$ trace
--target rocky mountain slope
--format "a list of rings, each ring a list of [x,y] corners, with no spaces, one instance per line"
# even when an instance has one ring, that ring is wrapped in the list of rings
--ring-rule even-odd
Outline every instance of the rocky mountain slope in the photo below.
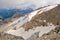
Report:
[[[60,22],[58,20],[59,20],[58,17],[60,16],[59,14],[60,6],[58,6],[48,11],[45,10],[46,12],[43,11],[43,13],[40,14],[40,11],[39,12],[37,12],[37,14],[34,17],[32,17],[31,21],[29,21],[29,17],[31,17],[31,15],[28,16],[27,14],[26,17],[24,16],[24,18],[22,16],[23,20],[20,22],[19,20],[18,23],[19,25],[18,26],[19,28],[16,29],[12,29],[10,28],[9,30],[0,33],[1,36],[0,37],[1,40],[20,40],[21,39],[21,40],[35,40],[36,39],[36,40],[59,40],[60,39]],[[25,23],[25,25],[23,25],[22,27],[20,25],[26,21],[29,21],[29,22]],[[16,17],[16,15],[13,16],[12,18],[18,18],[19,16]],[[28,18],[27,20],[24,19]],[[25,31],[25,30],[28,30],[28,31]],[[33,14],[33,13],[32,14]],[[58,16],[58,17],[57,16]],[[14,20],[13,21],[14,21]],[[23,22],[24,21],[24,22]],[[17,27],[17,26],[16,26]],[[23,27],[24,26],[24,27]],[[8,29],[8,28],[7,28]],[[29,29],[29,30],[28,29]],[[4,34],[3,33],[4,33]],[[6,34],[7,33],[7,34]],[[29,35],[29,36],[28,36]]]
[[[32,28],[32,27],[39,26],[44,25],[42,26],[47,26],[47,23],[53,23],[55,25],[60,25],[60,5],[48,11],[44,12],[40,14],[35,15],[30,22],[28,22],[23,26],[27,29]]]

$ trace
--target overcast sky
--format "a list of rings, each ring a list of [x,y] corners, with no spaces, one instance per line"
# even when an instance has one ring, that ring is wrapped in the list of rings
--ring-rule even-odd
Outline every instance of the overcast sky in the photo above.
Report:
[[[32,6],[32,9],[34,7],[38,8],[38,7],[47,6],[47,5],[58,4],[60,3],[60,0],[0,0],[0,8],[25,8],[25,7],[29,7],[30,6],[30,7]],[[37,6],[37,7],[36,6]]]

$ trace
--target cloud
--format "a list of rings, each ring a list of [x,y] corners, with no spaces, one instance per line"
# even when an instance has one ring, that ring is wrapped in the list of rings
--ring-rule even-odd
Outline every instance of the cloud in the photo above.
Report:
[[[35,5],[36,8],[34,9],[41,7],[49,5],[58,4],[60,4],[60,0],[0,0],[0,8],[26,8],[30,6],[31,8],[31,5]]]

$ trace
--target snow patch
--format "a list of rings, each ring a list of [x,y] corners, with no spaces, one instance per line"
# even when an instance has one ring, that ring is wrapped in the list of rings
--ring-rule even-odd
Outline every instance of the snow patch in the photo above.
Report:
[[[23,30],[25,29],[21,27],[20,29],[16,30],[10,30],[5,33],[12,34],[13,35],[22,37],[26,40],[33,40],[37,38],[37,36],[41,37],[43,35],[50,32],[51,30],[55,29],[56,25],[55,27],[52,23],[51,26],[49,23],[49,25],[45,27],[41,26],[39,26],[35,28],[31,29],[27,31]],[[39,32],[39,35],[35,34],[35,33]]]

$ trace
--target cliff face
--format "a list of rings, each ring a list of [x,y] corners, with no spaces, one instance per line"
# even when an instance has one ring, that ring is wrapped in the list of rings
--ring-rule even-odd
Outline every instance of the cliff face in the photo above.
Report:
[[[30,22],[27,23],[23,26],[27,29],[26,30],[33,27],[38,26],[42,26],[40,25],[46,26],[48,24],[46,23],[51,23],[55,25],[60,25],[60,5],[48,11],[44,12],[40,14],[35,15]]]

